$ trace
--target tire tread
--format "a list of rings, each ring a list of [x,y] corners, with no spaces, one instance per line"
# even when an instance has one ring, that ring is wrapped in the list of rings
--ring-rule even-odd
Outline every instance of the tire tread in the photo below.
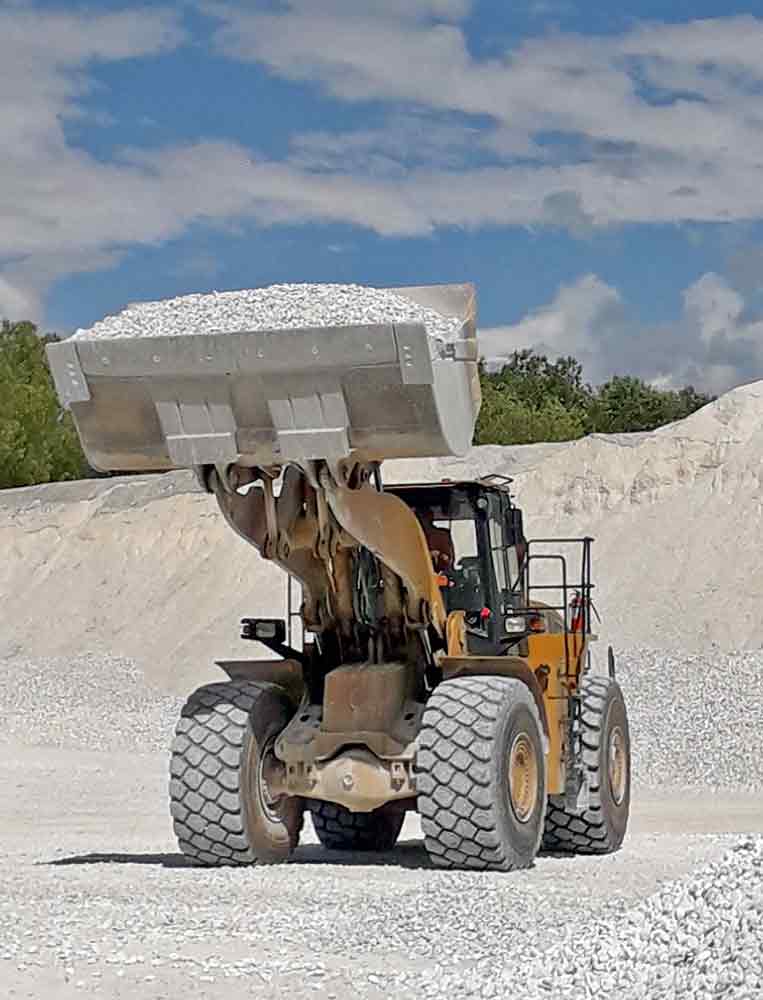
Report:
[[[590,804],[584,812],[571,811],[550,801],[547,809],[542,847],[543,852],[588,855],[613,853],[619,846],[608,827],[601,799],[600,753],[604,722],[603,712],[607,704],[608,691],[613,682],[607,677],[585,675],[581,684],[581,740],[583,763],[589,784]]]
[[[416,765],[418,804],[426,848],[433,863],[440,868],[467,867],[473,869],[507,871],[527,866],[501,838],[497,802],[492,787],[491,761],[502,714],[512,701],[520,698],[534,716],[540,733],[541,725],[532,695],[521,681],[502,677],[481,676],[458,678],[442,682],[429,698],[424,714]]]
[[[239,787],[241,761],[251,713],[257,699],[268,693],[269,685],[246,680],[213,683],[200,688],[189,697],[182,710],[172,745],[170,771],[170,807],[175,835],[182,853],[193,861],[206,866],[247,865],[264,862],[250,849],[244,823],[244,810]]]
[[[329,850],[352,851],[388,851],[394,847],[404,820],[404,813],[383,808],[367,813],[354,813],[339,804],[326,801],[314,800],[309,806],[315,831],[322,845]]]

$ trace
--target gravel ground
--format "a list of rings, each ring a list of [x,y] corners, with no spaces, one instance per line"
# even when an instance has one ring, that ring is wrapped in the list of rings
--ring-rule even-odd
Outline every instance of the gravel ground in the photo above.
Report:
[[[166,814],[166,760],[163,754],[141,755],[13,746],[0,759],[0,812],[6,864],[0,868],[0,994],[58,999],[86,995],[173,999],[187,992],[206,998],[270,997],[387,998],[503,996],[505,989],[490,993],[491,984],[510,980],[530,961],[549,970],[544,955],[560,937],[567,943],[555,953],[553,968],[582,971],[591,957],[576,958],[580,942],[569,942],[576,928],[612,928],[667,878],[685,878],[696,864],[719,859],[731,840],[718,834],[693,836],[637,824],[621,853],[602,859],[540,858],[532,870],[511,875],[441,871],[430,868],[416,817],[408,817],[399,846],[388,854],[343,856],[318,847],[309,827],[290,865],[263,868],[206,870],[190,867],[175,849]]]
[[[277,284],[264,288],[187,295],[161,301],[132,304],[120,313],[106,317],[86,330],[78,330],[74,336],[78,338],[99,338],[164,336],[180,334],[209,334],[227,332],[299,329],[340,325],[359,325],[404,322],[424,323],[430,335],[452,338],[462,326],[461,319],[446,316],[387,290],[354,285],[324,284]]]
[[[763,852],[763,816],[759,796],[722,794],[738,771],[695,772],[712,778],[712,794],[659,796],[645,788],[635,794],[632,828],[622,852],[605,858],[539,858],[532,870],[509,875],[438,871],[429,866],[417,817],[409,815],[398,847],[388,854],[343,856],[318,847],[309,823],[292,864],[273,868],[205,870],[191,867],[176,850],[167,813],[167,746],[181,701],[152,692],[133,663],[120,658],[83,656],[71,661],[6,658],[0,665],[0,714],[5,723],[0,758],[0,817],[5,865],[0,866],[0,995],[56,1000],[82,996],[173,999],[188,992],[210,1000],[250,997],[400,998],[555,997],[722,997],[739,1000],[761,997],[760,937]],[[672,677],[692,719],[711,692],[703,658],[661,658],[642,650],[620,655],[621,680],[632,705],[632,721],[641,775],[660,773],[658,758],[644,752],[645,739],[692,775],[690,758],[675,730],[683,720],[665,705],[668,687],[653,676]],[[756,660],[748,655],[723,659],[724,673],[749,693],[745,705],[728,698],[713,704],[723,734],[750,733],[732,723],[754,702],[750,686]],[[727,747],[729,760],[741,759],[742,745]],[[658,712],[647,701],[649,687],[662,703]]]

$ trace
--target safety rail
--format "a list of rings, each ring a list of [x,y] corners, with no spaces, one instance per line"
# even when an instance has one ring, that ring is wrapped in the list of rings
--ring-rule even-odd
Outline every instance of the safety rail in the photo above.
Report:
[[[592,598],[594,586],[591,579],[591,546],[594,538],[586,536],[575,538],[536,538],[527,541],[525,553],[520,572],[520,581],[522,592],[526,600],[526,607],[515,609],[521,612],[552,610],[559,614],[563,622],[565,641],[565,672],[570,675],[570,645],[567,640],[569,635],[577,635],[586,638],[592,634],[592,614],[595,610]],[[570,576],[567,556],[558,552],[551,553],[537,552],[532,549],[545,545],[552,545],[556,548],[566,545],[581,547],[579,576],[575,579]],[[555,563],[559,565],[561,580],[556,582],[533,582],[532,567],[541,563]],[[540,593],[554,592],[561,593],[561,603],[556,604],[543,600],[543,608],[533,606],[533,594],[536,601],[541,602]],[[582,645],[579,655],[584,652]],[[579,659],[575,666],[579,668]]]

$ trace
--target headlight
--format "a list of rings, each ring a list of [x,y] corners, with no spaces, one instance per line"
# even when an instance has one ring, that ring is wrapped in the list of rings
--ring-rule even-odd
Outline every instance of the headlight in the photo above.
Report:
[[[527,631],[527,625],[524,617],[516,616],[504,618],[504,628],[507,634],[519,634]]]

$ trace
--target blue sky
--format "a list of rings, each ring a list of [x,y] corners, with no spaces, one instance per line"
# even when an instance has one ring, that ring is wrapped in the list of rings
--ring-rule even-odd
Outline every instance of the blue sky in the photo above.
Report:
[[[667,385],[689,382],[716,391],[763,376],[763,15],[760,4],[692,2],[586,5],[560,0],[528,0],[509,4],[476,0],[264,0],[133,6],[104,0],[84,6],[58,0],[0,0],[0,119],[5,151],[0,161],[0,315],[37,320],[47,328],[69,333],[132,301],[281,281],[353,281],[378,285],[471,280],[478,285],[483,352],[494,359],[522,346],[579,357],[593,382],[624,371]]]

